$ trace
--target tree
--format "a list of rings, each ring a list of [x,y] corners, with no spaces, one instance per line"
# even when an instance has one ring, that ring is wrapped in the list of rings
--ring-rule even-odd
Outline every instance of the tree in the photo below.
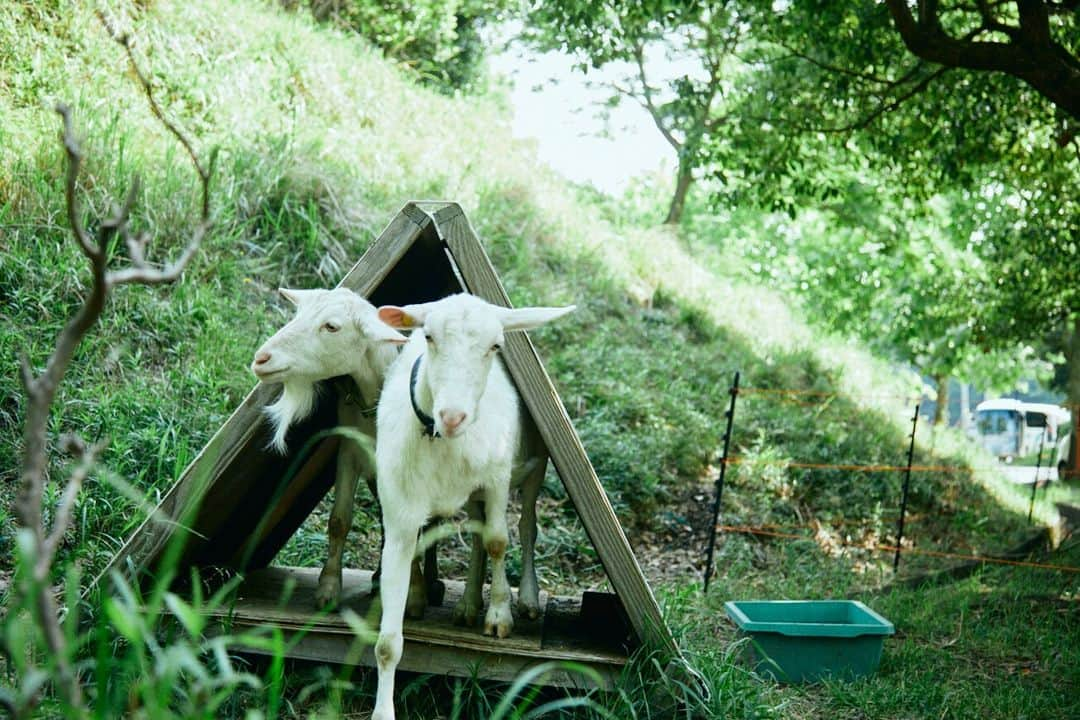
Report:
[[[639,103],[649,114],[657,128],[677,155],[676,185],[664,223],[679,224],[695,173],[704,163],[710,138],[726,120],[716,111],[727,86],[725,75],[750,26],[744,7],[738,3],[721,0],[618,2],[614,0],[575,0],[571,2],[542,1],[535,4],[528,13],[524,39],[541,50],[561,49],[578,56],[580,70],[608,68],[621,76],[608,84],[614,93],[612,103],[626,97]],[[666,73],[660,66],[669,64]]]
[[[1080,407],[1080,269],[1075,238],[1080,236],[1080,144],[1075,100],[1080,94],[1080,2],[919,2],[855,3],[794,1],[774,4],[766,22],[758,25],[747,63],[746,91],[727,112],[730,120],[708,151],[719,202],[756,203],[793,212],[803,204],[836,202],[857,187],[907,198],[909,214],[941,196],[969,221],[966,233],[950,233],[958,250],[971,253],[983,267],[968,304],[968,342],[982,359],[1016,353],[1018,347],[1041,347],[1045,337],[1070,339],[1063,352],[1071,367],[1067,387],[1070,403]]]

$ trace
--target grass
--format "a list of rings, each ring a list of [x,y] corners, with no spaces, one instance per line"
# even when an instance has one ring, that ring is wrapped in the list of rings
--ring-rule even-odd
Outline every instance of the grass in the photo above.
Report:
[[[721,248],[643,224],[648,198],[629,208],[566,185],[512,139],[499,97],[447,97],[417,86],[354,38],[256,2],[115,4],[126,17],[168,110],[195,134],[200,151],[220,147],[212,233],[195,265],[173,289],[121,288],[76,358],[55,410],[52,429],[111,440],[99,471],[84,493],[64,557],[92,577],[143,516],[109,481],[118,476],[155,502],[254,384],[246,368],[255,347],[288,317],[272,292],[277,286],[320,287],[335,283],[406,199],[444,197],[463,203],[515,303],[578,303],[576,314],[534,337],[621,521],[642,557],[667,567],[678,550],[681,575],[658,569],[669,621],[713,691],[702,713],[712,717],[909,717],[979,708],[1006,716],[1065,707],[1042,660],[1020,682],[1007,662],[979,663],[1010,646],[1025,657],[1063,656],[1075,662],[1076,633],[1057,640],[1045,629],[1077,617],[1074,603],[1057,615],[1006,608],[1009,593],[1075,596],[1073,576],[1001,569],[929,591],[877,591],[892,580],[888,556],[866,546],[890,541],[900,493],[901,474],[786,467],[790,463],[898,465],[906,456],[911,404],[922,384],[841,339],[821,334],[786,298],[754,283]],[[71,102],[89,158],[81,185],[91,219],[141,175],[138,224],[156,237],[151,250],[159,259],[180,247],[194,220],[194,179],[123,70],[125,60],[89,10],[54,3],[18,4],[0,22],[0,128],[0,357],[9,368],[23,352],[38,366],[85,286],[84,266],[65,228],[55,100]],[[720,619],[719,599],[733,597],[835,597],[856,595],[900,619],[905,634],[888,650],[881,675],[870,683],[802,690],[763,684],[737,663],[731,628]],[[965,471],[990,464],[958,434],[919,432],[915,462],[961,469],[914,475],[907,538],[920,548],[982,553],[1003,551],[1027,536],[1027,495],[995,473]],[[773,525],[812,537],[797,543],[726,534],[719,550],[717,588],[704,599],[696,586],[730,380],[737,369],[745,387],[802,391],[804,395],[746,394],[738,399],[732,451],[744,460],[729,472],[722,519],[728,524]],[[545,490],[538,558],[544,589],[569,592],[606,585],[597,558],[560,484],[552,477]],[[343,712],[369,708],[372,679],[296,665],[281,680],[282,715],[324,714],[327,691],[340,689]],[[506,686],[419,676],[405,683],[404,701],[418,718],[450,703],[463,717],[492,712]],[[6,513],[17,479],[22,401],[14,373],[0,374],[0,513]],[[612,697],[593,697],[596,707],[563,709],[560,716],[650,717],[651,705],[633,674]],[[268,706],[280,668],[255,668],[229,689],[230,715]],[[325,508],[321,508],[281,553],[279,562],[316,566],[325,554]],[[935,646],[984,595],[993,603],[978,618],[1014,622],[985,642],[966,637],[944,650]],[[347,563],[370,565],[377,531],[370,497],[359,501]],[[0,572],[14,570],[13,526],[0,524]],[[910,554],[903,564],[905,576],[940,568],[942,561]],[[1039,523],[1056,523],[1055,490],[1036,504]],[[192,637],[198,661],[221,671]],[[631,672],[648,673],[650,660],[643,657]],[[108,701],[123,702],[119,684]]]

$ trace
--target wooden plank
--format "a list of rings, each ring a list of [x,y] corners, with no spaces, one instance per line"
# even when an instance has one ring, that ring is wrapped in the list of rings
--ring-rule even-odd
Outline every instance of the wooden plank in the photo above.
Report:
[[[507,683],[511,682],[525,672],[550,660],[546,658],[505,655],[471,649],[427,645],[406,639],[398,671],[469,678],[473,677]],[[328,636],[315,632],[284,630],[285,641],[291,645],[287,657],[323,663],[353,664],[371,668],[376,668],[372,646],[354,647],[350,637]],[[599,683],[592,683],[588,676],[558,667],[537,678],[536,684],[547,686],[586,690],[596,687],[605,690],[614,690],[624,666],[597,662],[579,658],[567,659],[592,669],[600,679]],[[268,654],[264,648],[239,646],[240,650],[255,654]],[[234,628],[254,627],[239,624]]]
[[[284,488],[272,506],[268,508],[249,535],[237,542],[235,549],[229,556],[228,566],[239,568],[246,566],[248,559],[256,555],[260,556],[255,562],[256,567],[268,562],[293,534],[296,528],[287,522],[287,516],[305,494],[314,495],[316,505],[329,487],[320,487],[314,494],[309,491],[322,475],[332,481],[334,473],[327,473],[327,466],[335,463],[339,440],[335,435],[322,440]],[[310,507],[300,520],[300,524],[310,512]],[[283,536],[275,542],[273,538],[275,534]]]
[[[108,564],[88,586],[84,594],[93,591],[112,570],[118,570],[131,581],[131,568],[137,572],[145,570],[157,560],[169,541],[178,531],[184,533],[185,541],[194,535],[206,537],[216,531],[217,526],[197,528],[205,494],[226,479],[224,472],[241,449],[257,441],[262,432],[263,408],[275,399],[278,388],[257,384],[170,488],[157,506],[127,539]],[[345,277],[342,284],[366,296],[374,292],[421,233],[430,227],[430,219],[404,213],[397,214],[383,232]],[[288,464],[288,458],[281,460],[282,471]]]
[[[525,333],[508,333],[501,353],[521,396],[538,427],[554,464],[596,550],[607,575],[620,599],[639,638],[648,644],[675,654],[678,650],[663,620],[659,607],[637,562],[610,503],[551,381],[533,345]],[[498,305],[510,307],[511,303],[488,258],[466,217],[456,206],[442,208],[434,219],[439,233],[446,243],[470,292]]]
[[[414,241],[430,225],[430,219],[422,216],[409,215],[404,208],[391,221],[381,234],[340,282],[338,287],[346,287],[366,297],[370,296],[385,279],[411,247]]]
[[[238,590],[235,604],[230,608],[222,608],[210,614],[221,617],[229,616],[272,624],[281,627],[301,628],[309,626],[325,633],[352,635],[352,631],[338,613],[318,613],[315,598],[319,570],[315,568],[268,567],[251,573]],[[504,653],[535,654],[540,650],[543,633],[543,621],[517,618],[511,637],[497,640],[484,636],[482,627],[468,628],[455,626],[452,621],[453,608],[464,593],[464,582],[444,579],[446,590],[443,603],[438,606],[429,606],[423,619],[405,619],[404,637],[427,644],[490,650],[494,643]],[[373,597],[370,571],[346,568],[343,572],[342,606],[371,621],[373,627],[377,627],[377,618],[371,617]],[[547,606],[547,593],[541,593],[541,611]]]
[[[463,582],[449,580],[443,605],[420,620],[406,620],[404,627],[405,647],[400,669],[470,677],[475,670],[481,677],[509,681],[525,670],[547,660],[568,660],[588,665],[601,673],[604,686],[611,682],[628,661],[629,650],[608,639],[618,631],[595,632],[602,622],[582,619],[580,598],[550,598],[543,592],[541,620],[530,621],[518,620],[511,638],[496,639],[483,636],[480,630],[452,626],[449,612],[463,591]],[[312,612],[318,569],[273,567],[251,572],[238,590],[233,606],[209,613],[225,628],[236,630],[273,625],[298,642],[289,657],[335,662],[357,661],[356,636],[338,613],[318,614]],[[343,603],[375,627],[378,619],[370,617],[371,591],[371,572],[346,568],[343,575]],[[561,670],[544,679],[542,684],[572,687],[583,686],[584,677]],[[360,654],[358,663],[375,667],[369,647]]]

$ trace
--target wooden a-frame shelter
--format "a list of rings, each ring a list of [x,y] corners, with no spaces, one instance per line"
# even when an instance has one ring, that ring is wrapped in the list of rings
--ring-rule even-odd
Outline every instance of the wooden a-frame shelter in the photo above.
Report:
[[[318,569],[272,567],[268,565],[333,485],[338,437],[316,435],[336,425],[336,403],[324,393],[311,416],[288,433],[289,457],[267,450],[269,429],[262,409],[276,398],[277,386],[258,385],[226,421],[144,522],[131,535],[93,585],[102,586],[113,569],[142,582],[155,575],[167,555],[177,578],[186,578],[193,567],[245,574],[227,616],[233,627],[273,624],[296,636],[290,656],[343,663],[349,659],[354,634],[338,614],[316,614],[314,598]],[[673,658],[679,652],[597,476],[532,343],[525,333],[508,333],[502,352],[504,362],[541,436],[616,594],[586,592],[579,598],[542,596],[543,614],[537,622],[518,619],[510,639],[487,639],[478,630],[453,627],[448,617],[462,585],[448,580],[444,606],[430,609],[423,620],[405,622],[406,643],[401,670],[471,675],[507,680],[531,666],[550,659],[574,660],[598,670],[606,685],[617,675],[633,650],[643,644]],[[464,290],[507,307],[510,301],[460,205],[444,202],[409,202],[340,283],[379,305],[427,302]],[[359,610],[370,601],[371,572],[346,569],[342,604]],[[543,679],[549,684],[580,685],[583,676],[556,673]],[[358,661],[375,664],[369,647]]]

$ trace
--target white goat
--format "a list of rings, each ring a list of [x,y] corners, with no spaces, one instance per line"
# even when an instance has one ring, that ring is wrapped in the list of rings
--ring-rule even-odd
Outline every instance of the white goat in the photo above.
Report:
[[[258,349],[251,369],[263,383],[284,383],[283,395],[266,410],[274,427],[274,447],[284,451],[287,429],[311,412],[318,381],[344,376],[351,377],[355,384],[345,382],[335,387],[338,398],[338,422],[375,438],[374,407],[388,367],[397,355],[392,346],[406,339],[379,319],[374,305],[347,289],[323,290],[282,290],[278,291],[298,308],[294,318]],[[539,616],[539,590],[534,563],[537,532],[535,507],[547,465],[546,449],[532,420],[524,413],[520,445],[514,465],[511,487],[521,487],[521,515],[518,528],[522,544],[522,570],[518,596],[518,610],[532,620]],[[316,598],[318,606],[336,605],[340,598],[343,550],[351,524],[357,476],[362,474],[375,495],[374,472],[368,457],[353,442],[343,441],[339,450],[334,504],[328,529],[329,555],[320,575]],[[452,615],[457,624],[476,625],[482,605],[482,592],[487,556],[480,536],[474,538],[465,591]],[[424,573],[414,564],[406,613],[410,618],[422,617],[428,599],[440,597],[434,551],[431,547]],[[483,515],[480,502],[469,502],[469,517],[478,521]]]
[[[406,342],[406,338],[379,320],[375,307],[361,296],[345,288],[329,290],[295,290],[281,288],[278,292],[297,307],[295,317],[263,344],[255,354],[251,369],[262,383],[283,383],[283,392],[276,402],[265,409],[275,429],[272,444],[278,451],[284,451],[287,431],[291,425],[304,419],[312,410],[318,381],[343,376],[351,378],[337,386],[338,424],[356,428],[375,439],[374,410],[387,369],[397,356],[396,346]],[[374,494],[374,468],[369,455],[354,442],[344,439],[338,452],[334,504],[328,528],[329,555],[320,575],[316,596],[319,606],[336,605],[340,598],[343,548],[352,522],[355,491],[358,477],[363,475]],[[417,566],[410,591],[410,618],[423,613],[426,596]]]
[[[499,308],[471,295],[459,294],[429,304],[379,308],[379,317],[392,327],[419,327],[389,371],[377,412],[378,441],[376,451],[377,480],[385,536],[381,566],[382,618],[375,653],[378,666],[378,688],[373,720],[392,720],[394,676],[403,648],[402,626],[411,562],[416,551],[418,533],[429,517],[455,513],[477,492],[484,501],[483,542],[492,563],[491,595],[484,625],[485,634],[507,637],[513,624],[504,560],[508,541],[506,514],[513,462],[519,450],[521,423],[518,397],[504,369],[495,359],[506,331],[529,329],[568,313],[574,308]]]

